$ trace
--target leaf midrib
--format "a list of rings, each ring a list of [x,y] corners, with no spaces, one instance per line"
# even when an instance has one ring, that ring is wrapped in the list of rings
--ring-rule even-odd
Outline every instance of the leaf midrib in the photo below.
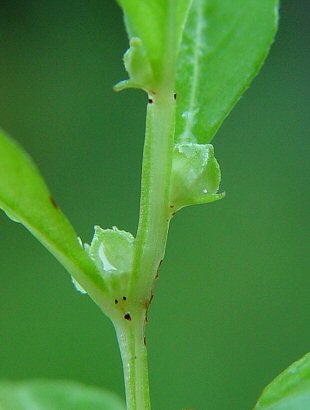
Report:
[[[194,55],[193,85],[191,89],[189,106],[187,111],[191,113],[194,112],[196,102],[197,98],[197,94],[199,79],[200,55],[199,57],[200,50],[203,45],[202,36],[203,28],[203,24],[207,24],[207,21],[203,22],[203,13],[202,0],[197,0],[199,7],[196,8],[197,12],[197,23],[195,33],[195,37],[197,40],[195,44]],[[183,135],[185,140],[189,135],[192,135],[192,131],[194,127],[194,120],[190,120],[195,117],[193,116],[189,116],[190,119],[186,123]]]

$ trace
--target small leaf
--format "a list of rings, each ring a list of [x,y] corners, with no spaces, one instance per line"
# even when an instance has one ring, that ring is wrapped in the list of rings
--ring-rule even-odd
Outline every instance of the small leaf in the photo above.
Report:
[[[310,352],[298,361],[294,363],[272,381],[271,384],[266,387],[256,405],[254,410],[310,410]]]
[[[106,289],[102,277],[89,257],[79,243],[76,233],[59,208],[34,164],[30,158],[17,143],[0,130],[0,209],[4,210],[10,218],[21,223],[56,257],[85,290],[98,302],[98,297]]]
[[[141,39],[145,48],[146,54],[153,71],[155,79],[160,81],[164,75],[169,77],[170,71],[174,71],[176,58],[181,40],[184,25],[188,10],[192,0],[150,0],[146,1],[136,0],[118,0],[118,2],[124,10],[125,20],[129,38],[137,37]]]
[[[127,290],[128,280],[132,269],[134,249],[134,244],[135,238],[128,232],[113,227],[113,229],[103,229],[96,225],[94,236],[90,246],[86,248],[89,255],[102,275],[106,284],[114,294],[114,292],[122,294]]]
[[[122,81],[113,87],[115,91],[120,91],[126,88],[139,88],[143,89],[149,93],[154,89],[154,78],[151,66],[147,58],[146,53],[141,40],[137,37],[133,37],[130,41],[130,48],[126,52],[124,56],[124,64],[127,71],[129,75],[129,80]]]
[[[212,202],[222,198],[225,194],[217,194],[221,179],[221,174],[219,165],[214,156],[214,147],[210,144],[198,144],[191,143],[187,144],[176,144],[174,149],[172,167],[172,178],[170,195],[171,211],[173,212],[185,206]]]
[[[206,143],[210,142],[219,127],[232,108],[258,72],[268,52],[276,31],[278,15],[278,0],[194,0],[187,19],[179,56],[176,86],[178,98],[176,125],[176,142],[193,142]]]
[[[94,387],[89,387],[76,383],[64,381],[29,381],[25,382],[4,382],[0,383],[0,409],[3,410],[99,410],[125,410],[125,406],[118,397],[111,393]]]

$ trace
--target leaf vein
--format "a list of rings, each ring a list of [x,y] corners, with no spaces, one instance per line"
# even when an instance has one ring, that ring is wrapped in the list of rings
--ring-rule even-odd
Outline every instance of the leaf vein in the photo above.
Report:
[[[192,81],[193,81],[190,94],[189,103],[187,114],[186,122],[184,131],[181,137],[183,141],[181,142],[185,142],[190,139],[191,141],[195,138],[192,133],[195,123],[196,107],[197,95],[199,84],[199,80],[200,58],[202,53],[203,43],[203,31],[206,21],[204,21],[203,10],[203,0],[196,0],[197,5],[198,6],[194,8],[196,12],[196,26],[195,35],[193,36],[193,40],[196,39],[194,51],[193,56],[193,74]]]

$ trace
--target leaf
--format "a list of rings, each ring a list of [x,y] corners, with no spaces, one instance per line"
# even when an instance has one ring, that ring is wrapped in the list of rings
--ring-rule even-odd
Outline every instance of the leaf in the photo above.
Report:
[[[170,207],[172,213],[186,206],[197,204],[209,203],[217,200],[223,198],[224,194],[217,194],[221,179],[221,174],[219,165],[214,155],[214,147],[210,144],[199,144],[190,143],[186,144],[176,144],[174,148],[172,167],[172,171],[170,193]]]
[[[132,269],[135,239],[131,233],[121,230],[116,227],[112,229],[103,229],[98,226],[95,226],[95,233],[90,246],[87,246],[86,249],[89,255],[94,262],[104,279],[106,284],[110,291],[110,293],[117,297],[124,294],[128,288],[128,283]]]
[[[125,410],[125,407],[121,400],[111,393],[97,388],[84,386],[78,383],[63,381],[28,381],[26,382],[4,382],[0,383],[0,410],[94,410]]]
[[[298,361],[294,363],[272,381],[270,385],[266,387],[256,405],[254,410],[310,410],[310,352]]]
[[[178,61],[178,67],[176,83],[176,89],[178,101],[176,123],[176,142],[191,142],[206,143],[210,142],[219,127],[232,108],[258,72],[267,55],[276,31],[278,16],[278,0],[194,0],[190,10],[185,28]]]
[[[159,81],[164,72],[165,76],[169,76],[169,71],[175,69],[175,62],[181,40],[184,25],[188,10],[192,0],[150,0],[146,1],[136,0],[118,0],[118,2],[123,9],[125,14],[125,20],[129,38],[138,37],[141,39],[144,46],[153,71],[154,77]]]
[[[126,52],[123,59],[125,68],[129,76],[129,80],[122,81],[115,85],[114,88],[115,91],[120,91],[127,88],[140,88],[144,90],[150,94],[155,87],[156,87],[156,83],[154,78],[153,71],[144,47],[140,38],[134,36],[130,41],[130,48]]]
[[[78,282],[90,295],[98,303],[100,296],[105,290],[103,279],[93,263],[79,243],[75,232],[71,225],[60,210],[33,162],[18,144],[0,130],[0,209],[4,210],[11,219],[21,223],[56,257]]]

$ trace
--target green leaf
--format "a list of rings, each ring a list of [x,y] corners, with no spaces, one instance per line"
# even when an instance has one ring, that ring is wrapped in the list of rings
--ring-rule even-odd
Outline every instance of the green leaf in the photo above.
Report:
[[[210,144],[199,144],[189,143],[187,144],[176,144],[174,148],[172,167],[171,185],[170,192],[170,208],[172,213],[186,206],[197,204],[202,204],[212,202],[217,200],[223,198],[224,194],[217,194],[221,179],[221,173],[219,165],[214,155],[214,147]]]
[[[101,273],[110,292],[115,297],[119,297],[125,293],[126,293],[130,275],[132,271],[134,248],[135,239],[131,233],[121,230],[116,227],[112,229],[103,229],[98,226],[95,226],[95,233],[90,246],[86,246],[86,250],[98,269]]]
[[[274,380],[270,385],[265,388],[254,410],[310,410],[310,352],[298,361],[294,363],[278,376]]]
[[[278,0],[194,0],[187,19],[179,56],[176,87],[178,101],[176,123],[176,142],[192,142],[209,143],[223,121],[259,70],[268,53],[276,31],[278,16]]]
[[[0,130],[0,209],[4,210],[11,219],[21,223],[55,256],[78,282],[90,295],[98,303],[105,289],[105,285],[99,272],[78,241],[76,233],[57,205],[36,167],[30,158],[17,143]]]
[[[144,47],[140,38],[136,37],[132,37],[130,41],[130,48],[126,52],[123,59],[126,70],[129,75],[129,79],[124,81],[120,82],[114,86],[114,91],[120,91],[127,88],[140,88],[144,90],[150,94],[156,86],[154,78],[153,71],[150,64]]]
[[[89,387],[76,383],[64,381],[28,381],[26,382],[4,382],[0,383],[0,410],[100,410],[125,410],[125,407],[121,400],[113,394],[93,387]]]
[[[164,72],[164,75],[169,77],[169,72],[175,70],[175,63],[189,6],[192,0],[150,0],[146,1],[136,0],[118,0],[118,2],[123,9],[125,16],[125,20],[129,38],[137,37],[141,39],[146,51],[155,79],[160,81]]]

